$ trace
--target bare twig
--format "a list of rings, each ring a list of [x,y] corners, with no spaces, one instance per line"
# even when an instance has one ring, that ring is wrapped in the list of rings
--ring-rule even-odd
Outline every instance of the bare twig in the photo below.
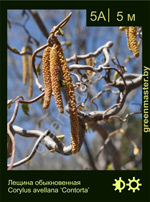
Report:
[[[91,165],[93,170],[97,170],[96,165],[95,167],[94,159],[93,158],[90,150],[86,139],[84,139],[84,143],[88,156],[90,164]]]
[[[37,12],[36,10],[28,10],[34,19],[41,31],[46,38],[48,38],[49,34],[49,33],[42,20],[40,16]]]
[[[15,108],[12,116],[10,120],[7,125],[7,134],[8,134],[11,141],[11,145],[12,145],[11,149],[12,149],[11,155],[11,159],[10,164],[8,168],[9,171],[12,167],[14,160],[15,155],[15,151],[16,145],[14,137],[10,129],[11,126],[15,120],[18,112],[19,104],[20,103],[24,103],[29,104],[35,102],[39,99],[45,94],[43,93],[37,97],[33,99],[28,101],[24,100],[25,99],[21,96],[17,96],[17,98],[13,101],[14,100],[10,100],[8,103],[8,105],[13,103],[14,101],[15,103]],[[23,100],[18,100],[20,98]]]
[[[103,120],[105,114],[105,118],[108,118],[113,115],[116,115],[122,108],[128,94],[130,92],[136,88],[138,88],[142,83],[142,76],[137,74],[135,75],[136,74],[131,75],[127,74],[126,77],[124,74],[124,79],[126,80],[127,90],[126,94],[124,95],[123,96],[121,92],[119,95],[119,100],[123,100],[121,102],[121,104],[116,104],[109,108],[109,111],[107,108],[107,111],[93,111],[87,114],[85,112],[81,111],[78,110],[78,115],[83,118],[84,118],[85,122],[89,123],[94,122],[99,120]],[[119,78],[117,81],[117,86],[122,86],[124,82]],[[130,82],[129,78],[132,78]],[[107,116],[106,114],[107,112]]]
[[[113,42],[111,41],[108,42],[104,45],[98,48],[95,52],[91,52],[85,55],[78,55],[76,56],[79,62],[81,60],[86,60],[84,59],[91,57],[95,57],[99,55],[103,50],[105,47],[105,49],[104,53],[105,51],[105,55],[107,51],[105,50],[111,48],[113,46]],[[72,57],[71,57],[66,60],[67,62],[68,63],[74,61],[75,61],[75,59],[73,55]]]
[[[110,157],[111,155],[112,162],[115,170],[120,170],[121,168],[121,158],[120,153],[116,148],[110,138],[110,142],[109,140],[108,144],[106,144],[107,152],[108,150]],[[102,123],[98,122],[96,122],[88,124],[90,128],[95,131],[95,130],[100,134],[104,141],[106,141],[109,136],[108,133]],[[97,156],[97,161],[98,159],[98,154]]]
[[[115,94],[119,94],[121,92],[117,91],[114,91],[110,89],[106,89],[102,91],[101,91],[95,96],[90,100],[91,105],[92,103],[97,104],[93,102],[94,100],[99,98],[103,93],[108,92]]]
[[[8,170],[11,170],[12,168],[15,156],[16,144],[14,137],[11,131],[10,130],[9,124],[7,127],[7,134],[8,134],[11,141],[11,147],[12,151],[11,154],[11,158],[10,163],[8,167]]]
[[[14,49],[11,47],[9,47],[11,46],[7,44],[7,48],[12,52],[18,55],[22,55],[20,56],[25,55],[32,55],[32,52],[26,51],[19,51],[15,49]],[[37,56],[36,57],[41,58],[43,57],[39,55],[35,55]]]
[[[56,28],[52,29],[51,34],[53,34],[60,28],[61,28],[66,25],[66,24],[69,20],[72,14],[72,12],[70,12],[68,16],[65,18],[56,26],[54,27]]]
[[[11,166],[13,168],[21,165],[25,163],[31,159],[32,159],[36,152],[37,148],[38,148],[40,143],[44,138],[50,134],[50,131],[46,131],[45,133],[38,138],[31,152],[28,156],[21,160],[17,162],[12,165]],[[10,167],[10,164],[9,165],[6,167]]]
[[[33,41],[37,42],[37,40],[35,39],[36,38],[31,35],[26,27],[26,24],[22,24],[17,22],[11,21],[8,19],[7,20],[9,24],[13,24],[19,26],[23,28],[25,32],[28,36],[28,41],[30,42],[32,38],[33,40]]]
[[[100,148],[96,157],[97,160],[99,156],[109,142],[111,137],[116,134],[120,132],[120,129],[118,129],[114,131],[109,134],[108,133],[108,137],[105,139],[104,143]],[[108,147],[107,146],[107,148],[108,148]]]
[[[110,116],[109,119],[113,119],[116,118],[122,122],[124,122],[122,123],[126,122],[129,117],[137,114],[141,114],[143,112],[133,112],[128,114],[127,114],[124,119],[123,119],[116,115]]]

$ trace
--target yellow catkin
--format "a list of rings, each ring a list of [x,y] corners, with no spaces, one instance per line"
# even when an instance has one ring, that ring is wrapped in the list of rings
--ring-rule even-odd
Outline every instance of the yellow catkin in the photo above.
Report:
[[[55,99],[56,105],[60,113],[64,113],[63,103],[60,89],[59,73],[58,70],[58,60],[57,49],[55,45],[51,48],[50,57],[50,67],[51,79],[53,94]]]
[[[140,56],[139,55],[139,53],[137,41],[137,27],[130,26],[129,29],[129,39],[128,37],[129,42],[129,46],[131,51],[134,55],[136,57]]]
[[[129,27],[127,27],[126,30],[127,43],[129,50],[131,51],[130,45],[129,34]]]
[[[33,81],[32,68],[32,56],[30,55],[28,56],[28,60],[29,74],[29,84],[28,93],[28,97],[31,98],[32,97],[33,89]]]
[[[22,79],[24,86],[26,84],[27,80],[27,65],[28,67],[27,55],[25,54],[26,55],[22,55],[22,62],[23,70]],[[22,52],[25,52],[26,50],[26,46],[23,46],[22,48]]]
[[[139,55],[138,45],[137,40],[137,27],[135,26],[126,26],[128,27],[122,26],[124,27],[119,27],[120,30],[123,31],[121,30],[126,30],[126,34],[128,47],[130,51],[134,54],[135,57],[138,57]]]
[[[94,66],[96,62],[94,58],[92,57],[88,58],[86,60],[86,65],[90,66]],[[89,79],[89,83],[93,83],[92,82],[93,71],[89,70],[87,70],[88,77]]]
[[[61,45],[57,38],[58,37],[53,36],[53,40],[57,48],[57,52],[58,54],[60,67],[62,71],[62,75],[64,80],[65,80],[67,84],[66,85],[67,93],[69,108],[70,117],[71,131],[71,135],[72,153],[74,154],[78,152],[78,139],[79,127],[76,104],[75,94],[74,93],[74,89],[72,81],[68,67],[66,61],[63,51],[61,47]]]
[[[45,91],[44,99],[43,104],[43,108],[46,109],[49,107],[52,93],[51,79],[50,70],[50,55],[51,47],[48,47],[44,50],[42,64],[43,76]]]

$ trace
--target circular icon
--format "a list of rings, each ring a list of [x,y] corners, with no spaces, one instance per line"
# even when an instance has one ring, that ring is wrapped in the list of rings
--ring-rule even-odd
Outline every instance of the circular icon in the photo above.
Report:
[[[141,180],[139,179],[136,180],[134,176],[132,180],[130,179],[128,179],[129,183],[125,185],[129,186],[128,190],[130,191],[131,189],[133,192],[134,194],[137,189],[139,192],[139,189],[140,191],[139,186],[142,186],[142,184],[138,182]],[[132,184],[132,183],[136,183],[136,185],[134,188]]]
[[[115,186],[115,190],[114,188],[115,192],[117,190],[119,190],[120,194],[125,187],[125,182],[121,179],[123,178],[119,177],[119,180],[115,179],[115,183],[112,185]]]

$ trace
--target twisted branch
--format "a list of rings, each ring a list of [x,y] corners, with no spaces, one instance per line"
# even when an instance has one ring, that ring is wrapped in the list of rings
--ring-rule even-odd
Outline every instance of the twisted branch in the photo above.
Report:
[[[17,134],[22,136],[25,137],[29,138],[30,137],[34,137],[38,138],[43,137],[43,142],[47,148],[49,150],[54,149],[56,153],[57,152],[63,155],[71,155],[72,153],[72,146],[70,145],[68,146],[64,145],[64,143],[53,134],[49,131],[49,132],[48,136],[43,136],[44,133],[38,130],[26,130],[20,127],[15,125],[11,125],[10,129],[12,134]],[[79,151],[83,143],[85,131],[85,125],[83,120],[79,118]]]
[[[12,168],[19,166],[25,163],[31,159],[32,157],[33,159],[34,154],[35,156],[36,151],[39,146],[39,145],[42,140],[43,139],[50,134],[50,131],[47,131],[39,137],[34,146],[30,154],[25,158],[17,162],[12,164],[11,167]],[[10,168],[10,164],[9,164],[6,166]]]

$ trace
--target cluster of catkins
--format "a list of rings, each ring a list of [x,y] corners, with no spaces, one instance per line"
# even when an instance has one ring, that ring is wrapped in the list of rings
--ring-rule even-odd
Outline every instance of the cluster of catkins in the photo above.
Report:
[[[27,81],[28,74],[29,72],[29,82],[28,93],[28,97],[30,98],[32,97],[33,87],[33,83],[32,68],[32,55],[27,56],[25,53],[23,56],[22,54],[22,61],[23,71],[22,80],[24,85],[26,85]],[[32,53],[32,48],[29,46],[23,46],[22,48],[22,52],[24,52],[28,50]]]
[[[79,130],[77,112],[76,102],[72,80],[66,61],[60,42],[59,42],[57,37],[53,35],[52,38],[54,45],[51,47],[48,46],[44,51],[43,56],[43,60],[42,64],[43,68],[43,77],[45,89],[45,93],[44,97],[43,108],[45,109],[49,107],[51,98],[52,92],[55,100],[56,105],[60,113],[64,113],[63,103],[62,99],[61,92],[59,77],[59,72],[61,73],[64,80],[66,84],[66,88],[68,100],[70,118],[71,130],[71,134],[72,152],[73,154],[77,153],[78,149],[78,136]]]
[[[129,50],[133,53],[136,58],[137,56],[138,58],[139,54],[137,39],[137,27],[135,26],[128,26],[130,27],[126,26],[128,27],[123,26],[123,27],[118,28],[122,31],[122,30],[126,30],[127,41]]]

